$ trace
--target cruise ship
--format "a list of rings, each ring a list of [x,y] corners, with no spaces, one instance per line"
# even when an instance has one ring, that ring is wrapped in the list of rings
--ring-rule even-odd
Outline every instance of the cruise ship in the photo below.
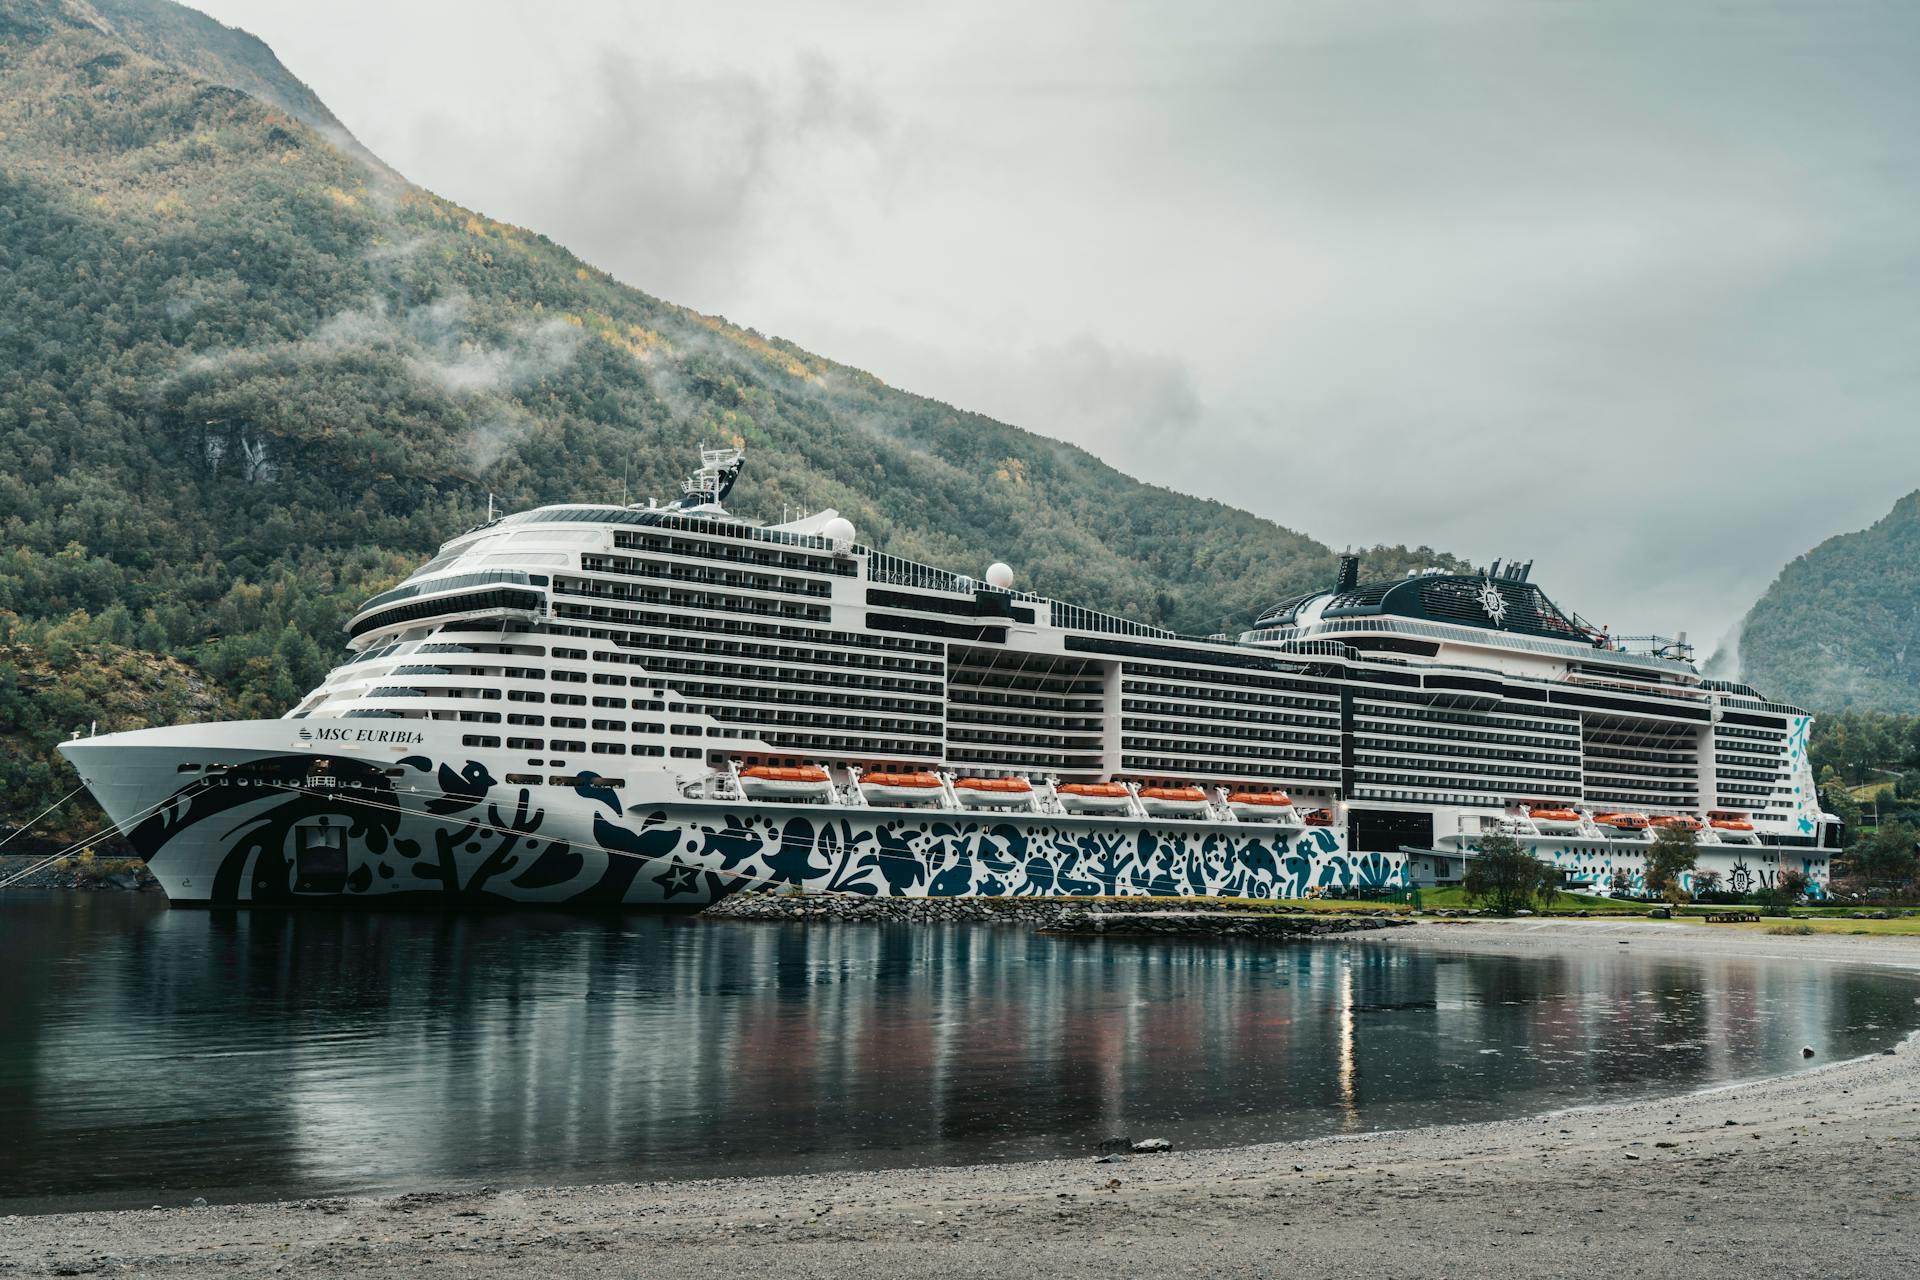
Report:
[[[702,906],[739,890],[784,886],[883,895],[1222,895],[1287,898],[1456,881],[1488,834],[1509,834],[1580,887],[1641,889],[1648,843],[1663,825],[1697,833],[1700,871],[1737,890],[1762,887],[1793,871],[1822,893],[1840,828],[1819,806],[1807,754],[1809,714],[1695,670],[1682,644],[1616,639],[1552,602],[1523,563],[1368,580],[1350,555],[1325,587],[1273,604],[1245,634],[1192,637],[1017,589],[1004,563],[975,578],[875,550],[836,511],[765,525],[726,511],[743,453],[714,448],[670,504],[554,505],[496,518],[451,540],[404,582],[367,600],[347,625],[347,659],[282,718],[150,728],[73,740],[60,748],[175,903]]]

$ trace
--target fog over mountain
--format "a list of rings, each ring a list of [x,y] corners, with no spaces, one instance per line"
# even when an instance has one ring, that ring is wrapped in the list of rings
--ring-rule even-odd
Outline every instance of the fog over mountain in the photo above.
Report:
[[[367,146],[418,183],[545,233],[638,287],[788,338],[916,390],[1087,446],[1124,470],[1243,506],[1328,541],[1431,543],[1477,557],[1532,555],[1550,591],[1619,631],[1687,628],[1707,643],[1725,633],[1787,561],[1835,531],[1867,525],[1920,479],[1915,283],[1920,276],[1920,171],[1910,143],[1920,116],[1920,7],[1897,3],[1452,3],[970,4],[949,12],[857,2],[757,4],[282,3],[202,0],[199,7],[266,39]]]

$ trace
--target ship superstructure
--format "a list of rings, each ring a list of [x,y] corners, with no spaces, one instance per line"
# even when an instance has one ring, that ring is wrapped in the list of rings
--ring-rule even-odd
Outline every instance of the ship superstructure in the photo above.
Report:
[[[407,580],[367,601],[347,624],[350,657],[282,719],[144,730],[64,744],[82,776],[176,900],[609,901],[695,905],[737,889],[781,882],[880,893],[1240,893],[1261,897],[1454,877],[1487,833],[1507,832],[1587,885],[1638,877],[1650,833],[1670,822],[1698,831],[1702,864],[1738,887],[1797,870],[1818,890],[1839,831],[1819,810],[1806,757],[1808,714],[1735,684],[1702,679],[1676,644],[1624,644],[1553,604],[1522,564],[1365,582],[1349,556],[1331,587],[1276,604],[1242,636],[1195,638],[1014,589],[1005,564],[976,579],[862,546],[851,523],[832,511],[769,527],[731,516],[723,506],[743,461],[738,450],[708,450],[681,498],[667,506],[556,505],[506,516],[455,537]]]

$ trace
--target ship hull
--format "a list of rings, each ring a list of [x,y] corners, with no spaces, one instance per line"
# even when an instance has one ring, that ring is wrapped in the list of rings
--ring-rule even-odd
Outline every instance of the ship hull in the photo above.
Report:
[[[174,903],[444,907],[500,906],[698,908],[735,892],[780,886],[887,896],[1102,895],[1300,897],[1316,890],[1395,887],[1408,884],[1406,858],[1396,853],[1349,853],[1335,830],[1279,831],[1260,824],[697,799],[677,795],[669,776],[628,778],[618,790],[590,777],[569,786],[506,784],[486,760],[437,753],[432,742],[374,743],[377,751],[318,753],[284,748],[286,721],[117,734],[63,746]],[[193,773],[179,772],[183,758],[202,763]]]
[[[1782,872],[1797,872],[1804,880],[1800,891],[1815,901],[1827,897],[1831,851],[1800,845],[1780,845],[1761,842],[1702,842],[1696,846],[1695,866],[1681,873],[1681,886],[1690,894],[1703,892],[1702,873],[1717,874],[1715,889],[1741,895],[1776,888]],[[1624,877],[1624,892],[1631,897],[1649,896],[1646,874],[1649,840],[1630,837],[1612,838],[1547,834],[1515,836],[1527,853],[1561,871],[1569,892],[1613,893],[1617,876]],[[1446,852],[1454,858],[1477,851],[1477,841],[1455,842]]]

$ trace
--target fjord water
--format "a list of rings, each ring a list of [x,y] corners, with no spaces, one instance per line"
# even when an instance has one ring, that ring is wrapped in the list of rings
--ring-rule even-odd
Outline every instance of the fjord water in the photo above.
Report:
[[[1166,1137],[1183,1146],[1228,1145],[1373,1128],[1494,1118],[1794,1070],[1807,1044],[1825,1061],[1888,1046],[1916,1023],[1912,978],[1788,961],[1639,961],[1630,950],[1557,959],[1453,955],[1365,940],[1287,945],[1040,937],[1015,928],[765,924],[666,917],[172,910],[151,895],[32,894],[0,899],[0,1211],[393,1192],[431,1187],[613,1181],[1087,1155],[1106,1134]]]

